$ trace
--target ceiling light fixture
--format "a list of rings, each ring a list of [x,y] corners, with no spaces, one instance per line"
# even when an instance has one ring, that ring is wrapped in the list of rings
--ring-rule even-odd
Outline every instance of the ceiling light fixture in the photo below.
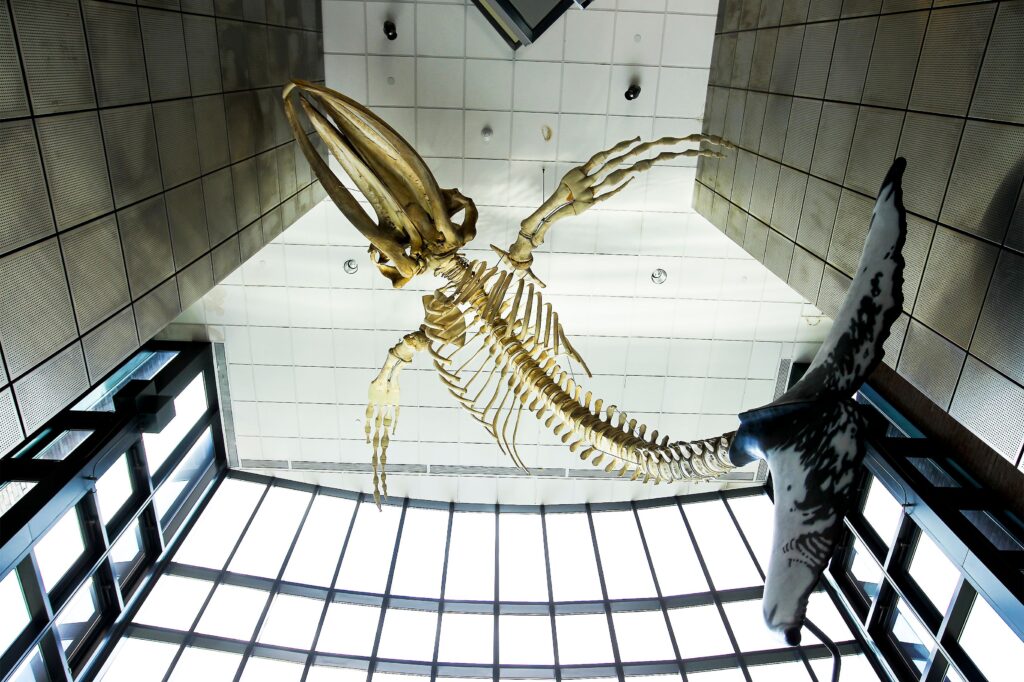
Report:
[[[493,136],[493,130],[490,125],[485,125],[481,132],[481,136],[484,142],[488,143],[492,140]]]
[[[359,268],[358,263],[353,259],[349,259],[344,262],[343,267],[344,271],[348,274],[356,274]]]
[[[641,88],[637,83],[632,83],[625,92],[624,96],[627,101],[631,101],[636,99],[640,96]]]
[[[384,22],[383,29],[385,35],[389,41],[393,41],[397,39],[398,35],[396,25],[392,20],[389,19]]]
[[[652,272],[651,277],[652,282],[659,285],[665,283],[667,280],[668,274],[665,270],[661,268],[657,268]]]

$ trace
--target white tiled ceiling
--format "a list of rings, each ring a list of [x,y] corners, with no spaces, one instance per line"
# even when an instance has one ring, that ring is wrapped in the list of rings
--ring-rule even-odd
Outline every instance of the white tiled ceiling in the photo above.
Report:
[[[644,0],[595,1],[587,11],[572,9],[534,44],[512,53],[471,3],[371,3],[325,0],[324,14],[327,84],[371,106],[419,149],[444,187],[458,186],[480,207],[479,236],[465,249],[469,258],[492,258],[488,244],[509,245],[522,219],[539,205],[565,171],[600,149],[632,136],[684,135],[701,129],[716,2]],[[735,428],[738,412],[771,400],[780,360],[810,356],[831,324],[783,283],[691,209],[695,164],[684,161],[651,170],[608,204],[553,227],[534,267],[565,327],[594,373],[589,389],[676,440],[710,436]],[[370,265],[364,240],[326,201],[290,228],[184,314],[165,334],[175,338],[208,338],[225,341],[238,454],[245,468],[357,490],[370,490],[369,448],[362,440],[366,390],[391,345],[422,322],[421,295],[438,284],[427,275],[396,291]],[[520,429],[521,454],[537,476],[519,476],[482,429],[455,404],[422,357],[402,374],[402,419],[389,454],[391,494],[446,500],[521,503],[549,503],[633,499],[748,484],[740,481],[655,487],[608,479],[582,464],[542,428]],[[635,77],[643,88],[640,99],[627,103],[622,94]],[[400,37],[389,43],[382,33],[384,18],[395,21]],[[668,271],[668,282],[656,286],[649,277],[657,267]],[[347,276],[341,266],[348,258],[358,261],[359,273]],[[491,126],[493,138],[484,143],[479,130]],[[554,133],[546,142],[540,132],[545,125]],[[737,473],[749,481],[755,468]]]

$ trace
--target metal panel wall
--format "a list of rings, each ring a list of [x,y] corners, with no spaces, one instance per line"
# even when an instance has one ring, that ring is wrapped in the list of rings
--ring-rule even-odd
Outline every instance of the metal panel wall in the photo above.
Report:
[[[926,0],[799,2],[776,0],[721,0],[703,131],[729,137],[740,148],[726,160],[700,159],[694,201],[698,211],[828,315],[835,315],[860,256],[881,178],[896,155],[908,158],[903,197],[908,211],[904,312],[886,345],[885,363],[1024,473],[1024,333],[1024,98],[1024,1],[954,3]]]
[[[104,375],[323,196],[284,119],[279,97],[281,85],[291,77],[323,82],[322,31],[319,0],[193,1],[130,4],[105,0],[0,0],[0,455],[7,451]]]

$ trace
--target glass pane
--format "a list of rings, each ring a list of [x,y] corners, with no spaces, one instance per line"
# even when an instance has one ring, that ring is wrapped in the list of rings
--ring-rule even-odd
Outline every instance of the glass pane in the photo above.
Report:
[[[878,677],[867,658],[861,654],[843,656],[841,662],[841,671],[840,680],[847,679],[866,682],[879,682],[882,678]],[[816,659],[811,659],[811,665],[820,682],[826,682],[832,679],[833,663],[831,657]]]
[[[761,584],[761,580],[732,520],[720,500],[683,505],[685,512],[715,588],[719,590],[757,585]]]
[[[30,491],[35,487],[36,482],[30,481],[9,481],[0,483],[0,517],[7,513],[16,504]]]
[[[38,460],[57,461],[62,461],[67,457],[92,434],[92,430],[70,430],[62,433],[44,447],[31,458]]]
[[[228,478],[222,482],[204,512],[185,538],[174,558],[175,563],[188,564],[210,568],[221,569],[234,548],[243,529],[265,489],[266,485]]]
[[[211,431],[208,427],[189,451],[158,489],[154,497],[154,507],[162,526],[167,526],[181,502],[192,490],[197,481],[213,462],[214,452]]]
[[[12,571],[0,581],[0,613],[5,614],[0,620],[0,653],[6,650],[14,640],[30,622],[30,616],[16,571]]]
[[[607,618],[603,612],[597,614],[555,615],[560,665],[584,664],[614,663]]]
[[[222,584],[217,587],[198,624],[196,631],[201,633],[248,641],[251,637],[268,599],[267,591],[226,584]]]
[[[917,544],[910,562],[908,572],[935,607],[940,614],[944,614],[960,580],[960,573],[927,534],[922,530],[919,534]]]
[[[647,675],[634,675],[626,674],[624,677],[627,682],[681,682],[681,676],[676,672],[671,674]],[[609,682],[608,678],[597,678],[591,682]],[[614,678],[610,681],[614,682]]]
[[[545,565],[541,520],[539,514],[522,514],[511,513],[499,515],[499,599],[503,601],[548,601],[547,577]]]
[[[733,653],[733,648],[717,608],[713,605],[707,605],[676,609],[670,609],[668,613],[682,658],[693,658]]]
[[[441,582],[444,556],[448,527],[448,511],[408,507],[406,514],[391,591],[392,594],[422,597],[440,597]]]
[[[189,630],[212,587],[212,582],[165,574],[158,581],[135,617],[134,622],[142,624],[181,630]]]
[[[94,584],[94,580],[91,576],[79,589],[70,600],[54,621],[59,640],[65,652],[73,652],[88,634],[99,615],[99,603]]]
[[[337,667],[325,665],[314,665],[309,670],[306,678],[306,682],[366,682],[367,678],[367,671],[351,668]]]
[[[433,660],[433,653],[437,628],[437,613],[432,611],[417,611],[391,608],[386,612],[378,654],[382,658],[404,659],[429,662]]]
[[[144,351],[135,355],[111,376],[71,408],[77,411],[114,411],[114,397],[119,390],[131,380],[150,380],[177,355],[176,351]]]
[[[664,596],[687,594],[706,591],[709,589],[678,508],[674,505],[637,510],[648,543],[648,547],[662,593]]]
[[[756,559],[763,572],[767,571],[770,556],[773,533],[773,523],[774,507],[767,495],[761,494],[743,497],[730,498],[727,503],[735,515],[744,536],[754,553]]]
[[[315,631],[323,611],[323,601],[284,594],[277,594],[274,599],[258,638],[260,642],[294,648],[307,649],[311,647]]]
[[[99,678],[104,682],[161,682],[171,661],[178,651],[178,645],[131,637],[122,639],[113,652],[111,662],[105,673]]]
[[[398,526],[402,511],[401,507],[385,504],[379,512],[372,503],[365,502],[359,505],[348,546],[335,585],[339,589],[379,593],[384,593],[391,564]]]
[[[112,547],[109,555],[115,578],[122,587],[133,568],[144,553],[143,537],[140,525],[138,520],[134,520]]]
[[[86,550],[76,508],[70,508],[64,515],[43,537],[35,546],[34,551],[44,586],[48,591],[52,589]]]
[[[1002,619],[982,597],[978,595],[972,608],[965,627],[959,641],[966,654],[970,657],[989,682],[1008,682],[1012,680],[1019,680],[1021,661],[1024,661],[1024,641],[1017,637]]]
[[[919,671],[923,671],[931,651],[934,647],[934,642],[928,630],[913,614],[903,600],[898,600],[892,630],[897,645],[904,659]]]
[[[499,615],[499,663],[507,664],[553,665],[552,631],[550,618],[545,616]]]
[[[602,596],[589,524],[586,513],[546,513],[545,517],[553,596],[555,601],[601,600]]]
[[[201,371],[174,400],[175,416],[160,433],[143,433],[143,444],[150,473],[155,477],[160,468],[174,449],[207,409],[207,402],[204,375]]]
[[[592,516],[600,554],[606,587],[609,599],[653,597],[657,596],[634,514],[630,511],[623,511],[594,513]]]
[[[765,624],[762,614],[761,601],[752,601],[733,602],[722,604],[740,650],[744,652],[783,648],[785,644],[770,631]]]
[[[299,682],[305,666],[301,663],[258,657],[251,657],[246,663],[239,682]]]
[[[51,678],[48,673],[45,663],[37,646],[15,671],[12,676],[8,678],[8,682],[49,682]]]
[[[899,524],[902,513],[902,507],[896,500],[878,480],[873,478],[869,483],[869,487],[863,510],[863,516],[885,544],[887,546],[891,544]]]
[[[810,595],[806,617],[825,633],[828,638],[837,643],[854,640],[854,637],[832,599],[824,592],[815,592]],[[805,644],[818,643],[818,637],[804,627],[803,633]]]
[[[798,660],[789,662],[747,667],[753,682],[788,682],[809,681],[811,678],[804,664]]]
[[[446,599],[470,600],[493,600],[495,583],[494,546],[495,516],[490,513],[464,512],[456,512],[453,518],[447,570],[445,593]]]
[[[232,680],[243,657],[239,654],[192,647],[187,647],[182,654],[174,668],[168,682],[194,682],[198,680]]]
[[[360,656],[370,656],[375,639],[380,615],[380,608],[376,606],[366,606],[335,602],[329,605],[320,636],[316,646],[317,651]]]
[[[848,565],[850,573],[860,590],[867,598],[872,599],[877,596],[882,578],[882,570],[874,560],[868,549],[858,540],[854,540],[848,561]]]
[[[687,678],[688,682],[745,682],[746,678],[739,669],[728,669],[694,673],[688,673]]]
[[[657,611],[631,612],[613,612],[613,622],[621,660],[625,662],[675,660],[675,655],[663,614],[660,610]]]
[[[108,524],[122,507],[132,494],[132,482],[126,454],[122,454],[118,459],[96,483],[96,489],[99,512],[102,520]]]
[[[229,566],[229,571],[271,578],[277,577],[289,548],[294,539],[311,497],[311,493],[280,487],[270,487]]]
[[[468,663],[489,664],[493,663],[494,631],[494,617],[490,614],[466,614],[445,612],[442,617],[439,646],[438,661]]]
[[[355,506],[355,501],[326,495],[317,495],[303,525],[301,533],[290,558],[283,577],[288,581],[329,587],[332,583],[344,541]]]

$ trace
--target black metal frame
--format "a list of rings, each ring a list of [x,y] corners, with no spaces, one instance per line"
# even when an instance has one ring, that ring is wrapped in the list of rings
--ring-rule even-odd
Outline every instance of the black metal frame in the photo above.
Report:
[[[117,641],[128,617],[164,569],[159,558],[186,533],[198,503],[216,486],[226,468],[211,344],[152,342],[139,351],[176,351],[178,355],[149,381],[130,381],[117,395],[114,412],[74,411],[74,404],[57,415],[30,437],[22,448],[0,461],[0,481],[29,480],[37,484],[5,513],[0,528],[0,576],[17,571],[32,620],[0,658],[0,678],[5,678],[39,649],[51,680],[86,677],[102,662],[111,645]],[[203,373],[208,407],[170,453],[157,472],[149,472],[142,438],[145,432],[158,432],[174,415],[173,400],[199,373]],[[56,585],[45,590],[33,548],[66,513],[77,513],[86,549]],[[163,528],[152,504],[159,489],[208,429],[212,433],[213,459],[181,495]],[[73,596],[93,579],[99,608],[79,644],[64,654],[54,622]],[[95,483],[126,454],[133,491],[120,510],[106,524],[99,514]],[[111,549],[122,536],[133,532],[138,521],[143,547],[137,560],[118,582],[110,555]],[[61,462],[31,459],[63,431],[82,428],[93,432]]]
[[[514,51],[521,46],[532,44],[556,21],[570,8],[575,5],[585,8],[591,4],[592,0],[558,0],[544,19],[535,26],[531,26],[528,22],[509,0],[471,0],[488,22]],[[507,31],[492,14],[493,10],[515,35],[509,35]]]

